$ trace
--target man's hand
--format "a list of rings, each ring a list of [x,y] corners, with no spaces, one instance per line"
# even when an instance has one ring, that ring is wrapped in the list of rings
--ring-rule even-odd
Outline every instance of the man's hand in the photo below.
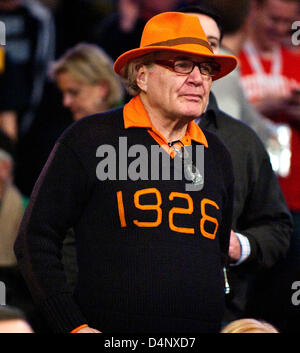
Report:
[[[86,326],[88,327],[85,327],[77,331],[76,333],[101,333],[101,331],[99,331],[96,329],[90,328],[92,327]]]
[[[294,122],[299,123],[300,121],[300,89],[298,92],[296,90],[287,95],[281,96],[267,96],[253,104],[257,110],[264,115],[269,116],[275,116],[283,114],[287,117],[290,122]]]
[[[285,113],[291,123],[295,123],[299,124],[300,122],[300,104],[290,104],[286,109]]]
[[[231,231],[229,249],[229,256],[233,263],[239,260],[241,256],[241,247],[240,242],[235,233],[232,229]]]

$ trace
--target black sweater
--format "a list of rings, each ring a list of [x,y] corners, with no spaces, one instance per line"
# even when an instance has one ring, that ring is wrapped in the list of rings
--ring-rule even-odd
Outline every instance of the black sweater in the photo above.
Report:
[[[184,180],[98,180],[96,173],[101,158],[96,156],[97,147],[105,144],[115,146],[118,155],[119,136],[127,138],[128,147],[137,144],[144,145],[149,152],[152,145],[158,145],[146,129],[134,128],[124,129],[122,108],[106,113],[85,118],[72,125],[57,142],[35,186],[29,206],[25,214],[15,246],[15,250],[22,271],[34,298],[56,332],[67,332],[84,323],[105,332],[215,332],[219,330],[224,308],[224,291],[222,254],[227,255],[231,225],[233,192],[233,177],[231,161],[227,150],[217,137],[210,133],[205,133],[209,148],[204,148],[204,186],[202,190],[186,192]],[[74,228],[76,239],[79,274],[77,285],[73,296],[66,282],[61,261],[61,248],[66,229]],[[128,164],[133,161],[128,157]],[[174,164],[171,159],[171,169]]]

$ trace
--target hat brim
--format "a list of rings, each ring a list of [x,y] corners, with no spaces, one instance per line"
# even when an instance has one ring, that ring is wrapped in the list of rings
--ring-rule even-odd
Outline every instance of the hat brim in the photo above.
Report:
[[[231,72],[237,67],[238,61],[235,56],[225,55],[220,55],[214,54],[205,48],[203,52],[199,53],[199,46],[188,45],[185,49],[183,44],[180,48],[172,47],[155,46],[140,48],[133,49],[126,52],[118,57],[114,64],[114,69],[116,73],[122,76],[122,69],[128,62],[133,60],[144,55],[154,52],[161,51],[172,51],[172,52],[198,56],[200,58],[206,58],[212,60],[220,65],[220,71],[213,78],[214,81],[221,78],[225,76]]]

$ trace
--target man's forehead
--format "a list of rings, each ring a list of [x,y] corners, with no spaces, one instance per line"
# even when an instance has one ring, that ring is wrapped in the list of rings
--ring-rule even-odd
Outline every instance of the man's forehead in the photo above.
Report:
[[[189,60],[197,62],[201,62],[208,61],[208,58],[190,54],[186,53],[177,52],[173,51],[167,51],[163,52],[158,52],[155,58],[157,59],[174,60]]]

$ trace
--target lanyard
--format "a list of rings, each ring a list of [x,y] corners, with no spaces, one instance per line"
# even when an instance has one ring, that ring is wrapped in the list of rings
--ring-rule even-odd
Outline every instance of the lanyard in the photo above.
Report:
[[[270,75],[266,73],[260,60],[259,57],[258,53],[252,42],[248,41],[247,41],[244,48],[249,60],[249,63],[251,67],[254,72],[260,75],[267,75],[275,77],[276,76],[280,76],[282,72],[282,59],[281,52],[279,47],[275,48],[272,53],[272,63]]]
[[[249,64],[257,77],[257,81],[260,85],[262,94],[266,94],[268,92],[274,92],[274,90],[278,92],[285,87],[282,75],[282,55],[279,47],[273,50],[272,55],[271,70],[269,74],[266,73],[262,64],[259,58],[258,52],[252,43],[249,40],[245,45],[244,49],[248,57]],[[270,160],[274,171],[281,177],[285,177],[290,173],[291,153],[291,132],[288,126],[281,124],[276,127],[277,142],[275,144],[272,138],[267,141],[267,150],[270,156]]]

